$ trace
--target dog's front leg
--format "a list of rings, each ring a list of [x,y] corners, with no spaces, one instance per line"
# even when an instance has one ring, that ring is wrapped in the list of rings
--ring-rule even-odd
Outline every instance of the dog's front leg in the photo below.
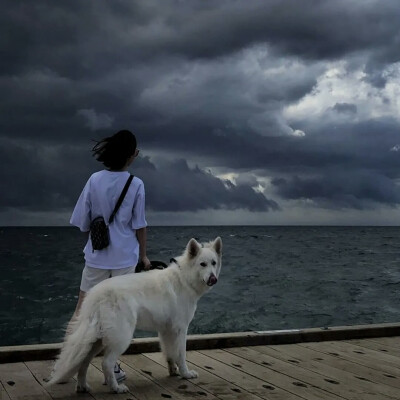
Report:
[[[178,355],[177,335],[176,332],[169,330],[159,331],[159,337],[160,341],[161,349],[166,359],[168,366],[169,376],[179,376],[179,371],[176,362]]]
[[[176,342],[177,342],[178,357],[176,362],[181,376],[186,379],[190,379],[198,377],[198,373],[194,370],[189,370],[186,363],[186,337],[187,333],[186,330],[183,330],[178,333]]]

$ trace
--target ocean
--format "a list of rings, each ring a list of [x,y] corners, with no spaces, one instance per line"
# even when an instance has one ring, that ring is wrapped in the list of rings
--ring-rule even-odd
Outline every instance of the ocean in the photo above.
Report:
[[[198,308],[189,330],[189,334],[287,329],[395,322],[400,322],[400,230],[396,227],[212,226],[190,227],[148,227],[148,254],[150,259],[168,262],[170,258],[180,254],[191,237],[205,242],[221,235],[223,242],[223,266],[218,284],[199,301]],[[65,327],[75,308],[84,261],[82,251],[84,244],[84,236],[74,227],[2,227],[0,231],[0,346],[59,342],[63,337]],[[138,331],[136,337],[154,336],[154,333]]]

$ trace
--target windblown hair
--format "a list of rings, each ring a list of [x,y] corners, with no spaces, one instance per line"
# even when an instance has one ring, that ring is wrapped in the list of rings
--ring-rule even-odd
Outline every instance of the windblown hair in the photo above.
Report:
[[[123,168],[128,160],[136,151],[137,142],[134,134],[128,130],[121,130],[110,137],[106,137],[100,141],[97,141],[96,145],[92,148],[93,155],[96,159],[104,164],[108,168],[112,170],[119,170]]]

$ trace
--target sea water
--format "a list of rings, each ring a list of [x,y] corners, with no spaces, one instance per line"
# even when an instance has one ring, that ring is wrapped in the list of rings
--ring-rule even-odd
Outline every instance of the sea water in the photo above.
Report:
[[[209,241],[220,235],[223,241],[223,266],[218,284],[199,301],[198,308],[189,329],[190,334],[287,329],[392,322],[400,322],[400,230],[395,227],[319,227],[227,226],[197,227],[148,227],[148,254],[150,259],[167,262],[182,252],[190,238],[194,237],[200,241]],[[83,265],[84,236],[76,228],[28,227],[24,228],[0,228],[0,346],[39,343],[59,342],[63,338],[65,326],[75,309]],[[136,336],[149,336],[155,333],[138,331]]]

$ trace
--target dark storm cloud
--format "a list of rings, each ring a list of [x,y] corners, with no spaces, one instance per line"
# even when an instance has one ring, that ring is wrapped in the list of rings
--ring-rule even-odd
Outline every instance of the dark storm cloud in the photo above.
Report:
[[[261,169],[284,173],[298,172],[309,173],[319,168],[324,169],[330,169],[334,167],[343,167],[357,169],[375,169],[396,178],[400,172],[400,158],[398,153],[388,151],[399,142],[400,125],[398,121],[390,118],[380,118],[349,124],[345,122],[337,122],[334,126],[331,122],[305,125],[308,134],[304,137],[288,136],[265,136],[249,132],[244,136],[238,133],[220,131],[214,132],[204,126],[192,127],[189,144],[187,140],[189,125],[180,124],[176,133],[178,140],[174,143],[175,149],[189,158],[196,154],[200,157],[206,159],[210,166],[228,166],[240,170],[256,170]],[[152,137],[152,145],[162,141],[163,132],[155,132]]]
[[[295,152],[291,154],[293,158],[289,164],[275,169],[277,178],[272,180],[275,192],[280,197],[288,199],[312,199],[319,207],[338,208],[353,208],[358,209],[373,208],[380,204],[393,206],[400,203],[400,188],[397,182],[400,177],[400,157],[395,144],[399,139],[400,126],[398,122],[390,119],[368,121],[350,126],[340,124],[335,127],[323,127],[323,141],[317,136],[302,142]],[[281,157],[289,156],[291,151],[287,148],[282,152]],[[307,157],[306,148],[312,156]],[[317,153],[319,158],[314,158]]]
[[[4,1],[0,18],[1,31],[0,96],[2,111],[0,115],[1,157],[6,168],[1,170],[2,188],[1,205],[42,209],[72,206],[85,181],[97,166],[87,153],[88,143],[123,127],[136,131],[144,155],[147,150],[174,159],[185,159],[205,166],[240,172],[256,170],[260,176],[274,177],[276,193],[291,199],[307,197],[312,181],[320,190],[309,195],[320,202],[358,208],[370,202],[389,204],[397,203],[395,180],[399,178],[400,157],[398,151],[391,151],[398,143],[399,123],[388,116],[376,116],[360,122],[363,105],[340,100],[326,106],[330,121],[306,115],[289,121],[282,116],[284,108],[317,91],[318,82],[328,62],[347,61],[349,70],[362,70],[365,75],[361,80],[381,90],[395,72],[384,69],[399,59],[399,27],[400,5],[398,1],[337,1],[314,0],[305,3],[294,0],[244,1],[112,1]],[[162,211],[245,208],[252,211],[277,209],[277,203],[252,189],[258,183],[254,178],[235,186],[199,169],[189,167],[185,161],[168,162],[161,168],[154,159],[143,158],[135,165],[146,184],[150,208]],[[343,167],[353,171],[353,179],[361,185],[341,184]],[[327,189],[330,177],[337,191]],[[366,176],[373,176],[377,184],[368,183]],[[299,131],[306,132],[304,137],[296,136]]]
[[[3,22],[7,24],[9,37],[21,48],[21,53],[14,54],[14,65],[20,67],[26,56],[40,64],[40,56],[49,56],[48,47],[39,46],[47,43],[55,54],[49,55],[54,67],[62,67],[57,62],[57,45],[61,42],[63,46],[62,51],[65,55],[66,67],[81,64],[81,72],[90,67],[96,56],[101,56],[105,59],[96,71],[118,59],[122,63],[129,61],[129,52],[143,60],[173,54],[194,58],[212,58],[231,53],[253,44],[268,43],[281,52],[314,59],[339,57],[350,52],[377,47],[381,49],[381,58],[389,57],[388,47],[392,46],[396,53],[397,27],[400,10],[397,1],[377,2],[336,0],[332,1],[314,0],[303,3],[295,0],[243,1],[222,1],[216,2],[199,0],[185,1],[113,1],[73,1],[55,4],[50,0],[33,2],[8,2],[3,13]],[[38,43],[37,52],[23,55],[23,49],[29,49],[31,43]]]
[[[393,206],[400,203],[400,188],[389,178],[371,171],[339,171],[335,171],[316,178],[302,178],[295,176],[289,180],[282,178],[274,179],[272,182],[280,196],[287,199],[300,199],[313,200],[318,206],[334,208],[350,208],[361,209],[375,207],[377,203]]]
[[[270,68],[277,50],[285,58],[292,56],[305,60],[335,59],[350,53],[365,53],[368,61],[367,78],[376,81],[375,59],[381,69],[385,61],[394,59],[399,51],[397,30],[400,12],[398,3],[390,0],[383,5],[377,2],[311,1],[307,7],[295,0],[258,2],[230,1],[213,2],[195,1],[138,2],[134,1],[75,1],[59,3],[44,1],[6,2],[0,18],[2,29],[2,53],[0,86],[4,113],[0,121],[1,132],[12,135],[60,138],[67,134],[77,140],[89,134],[91,126],[83,127],[79,117],[81,110],[92,110],[110,121],[126,125],[141,124],[155,128],[158,122],[175,118],[165,103],[181,108],[194,124],[207,122],[217,128],[231,124],[241,130],[248,119],[252,128],[264,125],[266,131],[279,132],[282,128],[278,113],[283,103],[294,102],[313,88],[319,71],[311,63],[305,71],[292,71],[276,57],[276,68],[281,68],[279,75],[271,77],[258,76],[251,83],[251,74],[243,72],[243,67],[233,65],[231,58],[220,64],[221,56],[235,55],[244,59],[249,56],[242,50],[264,44],[274,52],[256,61]],[[198,86],[189,80],[197,74],[187,75],[191,67],[186,60],[204,60],[213,62]],[[164,77],[166,85],[174,84],[177,90],[161,93],[150,89]],[[176,92],[181,95],[189,91],[181,100],[170,96]]]
[[[22,146],[9,141],[2,140],[0,154],[1,161],[9,168],[0,170],[0,190],[2,194],[0,201],[0,211],[14,207],[32,211],[42,211],[50,209],[72,209],[86,181],[97,165],[94,159],[90,159],[90,153],[79,148],[68,146],[49,146],[38,149],[28,145]],[[233,209],[240,208],[252,211],[266,211],[279,208],[277,203],[256,192],[247,184],[234,185],[230,182],[225,182],[198,168],[190,168],[184,159],[173,162],[165,161],[158,167],[152,163],[148,156],[135,161],[134,173],[145,182],[147,205],[149,209],[160,211],[190,211],[205,210],[210,208],[219,209]],[[14,160],[24,160],[23,165],[17,165]],[[69,160],[67,169],[65,160]]]
[[[378,62],[393,62],[399,58],[398,22],[400,15],[400,7],[398,1],[355,1],[337,0],[333,1],[313,0],[305,4],[296,0],[242,1],[223,1],[215,2],[199,0],[183,1],[172,0],[160,2],[150,1],[73,1],[58,3],[49,0],[5,2],[1,19],[4,33],[1,45],[5,52],[1,66],[4,73],[18,73],[45,66],[63,76],[78,77],[96,77],[112,69],[132,66],[132,62],[146,64],[153,59],[159,60],[172,55],[194,58],[212,59],[236,52],[255,44],[265,43],[286,56],[292,55],[315,60],[344,57],[348,53],[374,50]],[[370,60],[369,69],[373,68],[373,56]]]
[[[0,170],[0,210],[12,207],[35,211],[51,210],[71,207],[77,199],[90,173],[94,166],[83,150],[77,147],[62,145],[58,146],[36,145],[28,142],[22,143],[1,139],[0,144],[0,158],[3,166]]]
[[[191,146],[185,148],[183,138],[176,148],[187,155],[193,154],[192,149],[196,149],[197,155],[209,160],[210,165],[229,166],[234,170],[242,171],[257,170],[260,174],[276,177],[275,186],[276,190],[274,198],[300,199],[311,198],[320,206],[332,208],[354,208],[359,209],[368,208],[382,204],[393,205],[399,202],[399,193],[396,181],[400,178],[400,153],[393,150],[399,141],[400,125],[396,120],[382,118],[349,125],[345,123],[330,124],[307,127],[309,134],[304,137],[285,136],[269,137],[254,134],[244,138],[238,134],[207,133],[192,135]]]
[[[344,113],[344,114],[348,113],[353,114],[357,113],[357,107],[355,104],[343,103],[336,103],[332,109],[339,113]]]
[[[161,162],[159,167],[148,168],[144,169],[139,165],[135,169],[144,180],[146,185],[146,197],[150,209],[158,211],[195,211],[209,209],[235,209],[240,208],[252,211],[263,211],[276,210],[280,207],[275,201],[268,199],[261,193],[257,193],[247,184],[234,185],[232,182],[220,180],[211,174],[203,171],[197,167],[191,169],[185,160],[181,159],[173,162]]]

